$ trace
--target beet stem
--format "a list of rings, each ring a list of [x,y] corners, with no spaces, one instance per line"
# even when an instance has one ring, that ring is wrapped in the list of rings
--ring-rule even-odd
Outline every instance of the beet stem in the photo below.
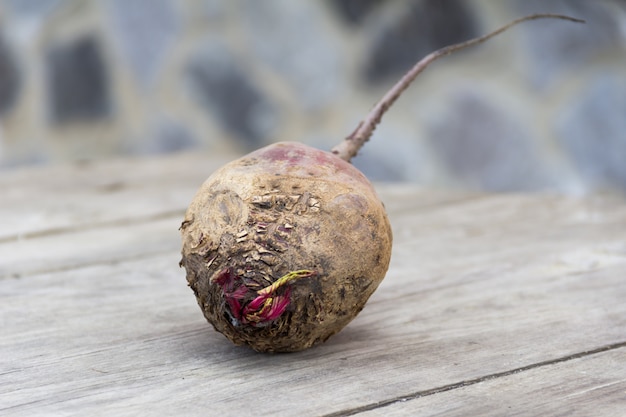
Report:
[[[360,149],[369,139],[385,113],[423,70],[434,61],[452,53],[483,42],[505,31],[515,25],[527,21],[546,18],[555,19],[560,19],[578,23],[585,23],[584,20],[563,15],[544,13],[529,15],[516,19],[488,34],[459,43],[444,47],[429,54],[416,63],[376,104],[364,120],[360,122],[354,131],[339,144],[333,148],[331,152],[349,163]]]

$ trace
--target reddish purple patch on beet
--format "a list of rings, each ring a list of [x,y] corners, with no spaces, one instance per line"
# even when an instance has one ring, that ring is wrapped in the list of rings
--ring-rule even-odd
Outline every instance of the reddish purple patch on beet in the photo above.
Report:
[[[305,150],[299,147],[287,145],[278,145],[276,146],[270,147],[262,150],[261,155],[265,158],[271,161],[285,161],[292,165],[296,165],[300,163],[303,158],[306,154]]]

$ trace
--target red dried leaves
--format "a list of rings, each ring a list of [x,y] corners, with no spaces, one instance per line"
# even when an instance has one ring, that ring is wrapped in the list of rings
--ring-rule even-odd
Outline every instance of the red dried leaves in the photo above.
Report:
[[[293,271],[276,280],[273,284],[259,290],[251,289],[244,283],[243,279],[235,274],[232,268],[224,268],[213,281],[222,288],[225,301],[232,317],[239,323],[255,326],[263,326],[280,317],[290,304],[291,288],[285,285],[296,279],[308,277],[315,275],[315,271],[303,270]]]

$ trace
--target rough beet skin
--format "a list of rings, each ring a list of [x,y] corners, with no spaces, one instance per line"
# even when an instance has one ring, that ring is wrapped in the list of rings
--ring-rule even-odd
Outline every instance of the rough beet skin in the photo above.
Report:
[[[367,178],[349,163],[329,153],[297,143],[278,143],[258,150],[226,165],[209,177],[197,193],[187,211],[181,227],[183,244],[181,265],[185,267],[188,281],[207,320],[220,332],[237,344],[246,344],[258,351],[282,352],[302,350],[327,339],[339,331],[358,314],[384,277],[390,261],[392,234],[384,207]]]

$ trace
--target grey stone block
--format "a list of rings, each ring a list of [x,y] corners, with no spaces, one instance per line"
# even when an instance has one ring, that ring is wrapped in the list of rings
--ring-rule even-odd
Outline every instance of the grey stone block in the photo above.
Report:
[[[191,92],[212,117],[216,119],[222,127],[240,139],[245,146],[252,148],[259,147],[272,131],[278,117],[276,108],[256,85],[246,70],[243,63],[235,58],[228,49],[216,42],[205,46],[192,57],[187,68],[187,74]]]
[[[156,114],[151,120],[150,125],[146,133],[125,141],[121,145],[121,151],[138,155],[143,155],[162,154],[181,151],[199,147],[201,143],[185,125],[163,114]]]
[[[424,145],[416,136],[416,132],[408,126],[399,126],[383,121],[377,128],[369,142],[368,141],[351,162],[367,176],[371,181],[403,181],[424,182],[426,172],[430,169],[427,149],[424,149]]]
[[[245,0],[242,8],[245,33],[252,53],[262,64],[266,65],[281,76],[291,88],[305,111],[321,109],[335,99],[341,87],[341,56],[340,47],[327,31],[323,23],[323,4],[315,2],[297,2],[289,0]]]
[[[542,12],[559,13],[586,20],[586,24],[578,24],[564,21],[544,20],[526,23],[519,30],[524,35],[526,52],[529,56],[529,80],[532,86],[540,90],[548,88],[563,78],[565,74],[573,74],[588,67],[589,63],[602,52],[614,47],[620,48],[622,35],[620,27],[623,23],[614,12],[615,2],[599,0],[594,1],[584,0],[528,0],[514,2],[515,8],[522,14]]]
[[[176,152],[197,147],[199,142],[184,125],[178,123],[162,121],[155,127],[154,139],[151,143],[149,151],[157,153],[163,153]]]
[[[570,105],[562,113],[556,122],[555,127],[560,141],[576,167],[591,186],[618,187],[626,191],[626,77],[622,74],[602,74],[577,97],[572,100]]]
[[[357,25],[359,24],[382,3],[384,3],[384,0],[327,0],[333,10],[346,22],[350,24]]]
[[[71,43],[53,46],[46,52],[46,65],[47,83],[49,98],[50,114],[54,123],[62,123],[103,119],[111,113],[111,103],[109,87],[110,82],[106,67],[99,44],[95,37],[90,36],[76,39]]]
[[[548,176],[544,164],[533,145],[530,134],[524,126],[504,110],[497,108],[485,97],[478,92],[460,91],[451,97],[450,103],[437,120],[433,120],[428,128],[430,144],[446,170],[452,174],[460,185],[491,191],[517,191],[541,189],[551,185],[551,180]]]
[[[395,19],[382,26],[379,33],[375,34],[364,71],[365,78],[370,82],[376,83],[391,78],[396,78],[408,70],[421,58],[431,52],[444,46],[464,41],[475,36],[477,31],[476,23],[471,10],[466,3],[459,0],[414,0],[400,4],[407,9],[402,13],[398,13]]]
[[[112,31],[117,45],[135,76],[137,81],[145,86],[153,82],[158,72],[162,67],[163,61],[169,49],[173,44],[180,30],[181,23],[178,9],[171,0],[109,0],[102,3],[107,6],[108,14],[112,24]]]
[[[5,41],[4,37],[0,37],[0,117],[10,111],[19,93],[22,79],[18,70],[18,65],[12,52]]]

